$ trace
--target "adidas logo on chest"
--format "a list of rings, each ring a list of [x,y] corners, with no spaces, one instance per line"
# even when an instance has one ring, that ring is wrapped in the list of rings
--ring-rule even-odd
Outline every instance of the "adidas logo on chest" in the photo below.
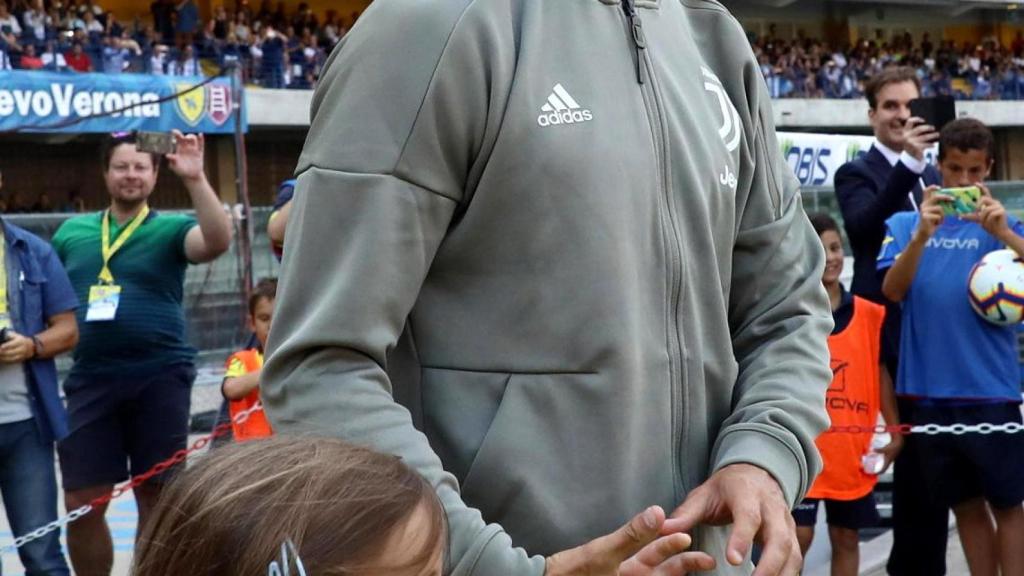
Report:
[[[584,109],[564,88],[561,84],[556,84],[546,102],[541,108],[541,113],[536,120],[541,127],[545,127],[586,122],[594,119],[590,109]]]

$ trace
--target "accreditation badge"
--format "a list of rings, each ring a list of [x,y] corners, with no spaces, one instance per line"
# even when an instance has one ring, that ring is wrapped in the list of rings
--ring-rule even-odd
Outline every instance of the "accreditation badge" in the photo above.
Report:
[[[119,303],[121,291],[121,287],[116,285],[94,285],[90,287],[87,312],[85,320],[88,322],[101,321],[109,321],[114,319]]]

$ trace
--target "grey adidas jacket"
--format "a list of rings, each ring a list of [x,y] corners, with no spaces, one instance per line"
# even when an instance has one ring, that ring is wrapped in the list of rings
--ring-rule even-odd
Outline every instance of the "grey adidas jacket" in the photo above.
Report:
[[[827,424],[823,399],[830,377],[826,339],[833,323],[820,279],[824,255],[801,207],[796,183],[780,156],[764,84],[740,26],[719,3],[705,0],[637,0],[635,19],[618,0],[376,0],[333,54],[314,99],[312,126],[301,158],[262,393],[277,431],[326,433],[399,455],[435,485],[449,515],[452,574],[489,576],[542,574],[545,556],[610,532],[652,503],[671,510],[715,470],[738,461],[762,466],[778,480],[791,504],[800,498],[820,467],[813,440]],[[419,357],[419,387],[408,405],[423,416],[420,430],[392,394],[409,397],[406,380],[389,378],[387,361],[406,325]],[[719,558],[719,574],[744,573],[723,562],[726,528],[697,529],[694,544]]]

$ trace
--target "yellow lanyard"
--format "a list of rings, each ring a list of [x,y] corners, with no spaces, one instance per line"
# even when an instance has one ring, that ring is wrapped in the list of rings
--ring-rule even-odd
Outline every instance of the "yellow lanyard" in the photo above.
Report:
[[[6,240],[5,235],[0,235],[0,314],[8,314],[8,294],[7,279],[6,256]]]
[[[103,266],[99,274],[99,281],[103,284],[114,284],[114,279],[109,268],[109,263],[116,252],[120,249],[143,222],[149,214],[149,208],[147,204],[124,230],[114,242],[112,246],[110,242],[110,213],[109,209],[104,212],[102,222],[101,231]]]

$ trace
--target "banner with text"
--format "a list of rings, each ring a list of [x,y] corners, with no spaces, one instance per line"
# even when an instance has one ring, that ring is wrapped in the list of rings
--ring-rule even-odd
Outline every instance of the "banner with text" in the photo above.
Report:
[[[867,152],[875,141],[873,136],[843,135],[787,132],[778,132],[777,134],[784,158],[803,186],[833,186],[835,173],[839,167]],[[925,152],[925,159],[931,163],[935,163],[938,150],[937,146]]]
[[[135,130],[167,132],[175,128],[184,132],[234,133],[233,101],[243,102],[243,93],[233,94],[229,78],[218,78],[203,86],[188,90],[205,80],[201,77],[175,77],[134,74],[76,74],[33,71],[0,71],[0,131],[62,132],[67,133],[105,133]],[[243,130],[247,130],[244,104],[241,116]]]

